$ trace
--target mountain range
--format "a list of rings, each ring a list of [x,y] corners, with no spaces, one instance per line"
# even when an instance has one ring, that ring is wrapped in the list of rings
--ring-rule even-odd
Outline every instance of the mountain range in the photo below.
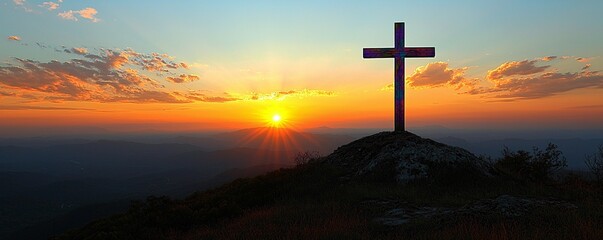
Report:
[[[177,198],[183,197],[193,192],[212,188],[241,177],[251,177],[274,170],[293,166],[296,153],[309,152],[324,156],[332,152],[340,146],[367,135],[375,129],[356,130],[321,127],[300,132],[288,129],[270,128],[254,128],[222,133],[177,135],[160,134],[156,135],[125,136],[109,138],[99,137],[50,137],[0,138],[0,206],[3,210],[0,214],[0,239],[42,239],[70,228],[82,226],[85,222],[122,211],[134,200],[143,199],[151,195],[164,195]],[[465,139],[446,135],[450,130],[439,128],[441,133],[432,132],[434,140],[450,145],[464,148],[477,155],[489,155],[497,157],[505,146],[510,148],[531,150],[533,146],[544,148],[549,141],[558,144],[567,159],[571,168],[584,169],[584,155],[594,153],[597,146],[603,143],[603,139],[591,138],[492,139],[488,140],[473,138]],[[99,215],[96,209],[104,209]]]

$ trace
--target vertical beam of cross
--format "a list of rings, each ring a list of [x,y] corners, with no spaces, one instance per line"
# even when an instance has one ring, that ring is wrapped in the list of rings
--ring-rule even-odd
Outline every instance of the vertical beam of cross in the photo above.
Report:
[[[404,58],[411,57],[435,57],[435,47],[405,47],[404,24],[403,22],[397,22],[394,27],[394,48],[363,48],[363,58],[394,58],[394,100],[395,104],[394,115],[394,131],[405,131],[405,62]]]
[[[402,51],[395,55],[394,60],[394,103],[394,131],[405,131],[405,59],[406,53]],[[405,32],[404,27],[404,23],[395,23],[394,30],[395,34],[394,39],[394,48],[398,50],[400,49],[404,49],[405,46],[404,39]]]

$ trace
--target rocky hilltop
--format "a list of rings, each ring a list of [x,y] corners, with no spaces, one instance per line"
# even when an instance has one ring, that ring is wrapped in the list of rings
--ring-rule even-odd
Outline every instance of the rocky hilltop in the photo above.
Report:
[[[473,175],[489,176],[490,167],[487,162],[464,149],[443,144],[429,139],[423,138],[409,132],[383,132],[359,139],[341,147],[325,158],[325,162],[339,166],[346,170],[348,178],[366,177],[375,178],[386,181],[406,182],[417,179],[433,177],[443,177],[462,170]]]
[[[307,158],[294,168],[282,169],[252,178],[240,179],[208,191],[194,193],[183,199],[171,199],[164,197],[151,197],[144,201],[135,202],[127,212],[93,222],[82,228],[65,233],[53,239],[69,240],[82,239],[326,239],[603,239],[602,223],[601,185],[574,177],[564,181],[521,179],[500,170],[502,158],[490,163],[461,148],[450,146],[406,132],[384,132],[362,138],[340,147],[328,156],[314,159]],[[526,158],[534,160],[530,152],[513,155],[512,164],[521,163]],[[546,153],[535,154],[540,158],[554,156]],[[520,171],[531,171],[528,167]]]

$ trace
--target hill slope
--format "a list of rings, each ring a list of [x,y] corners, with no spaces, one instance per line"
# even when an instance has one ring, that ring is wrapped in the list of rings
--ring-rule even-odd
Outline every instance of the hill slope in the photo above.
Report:
[[[464,150],[447,146],[409,133],[382,133],[361,139],[340,148],[326,158],[312,159],[292,169],[282,169],[254,178],[240,179],[212,190],[195,193],[180,201],[163,197],[150,197],[144,202],[135,202],[127,212],[96,221],[83,228],[65,233],[53,239],[410,239],[444,239],[448,238],[503,239],[603,239],[603,230],[597,227],[603,224],[602,190],[597,186],[576,178],[555,184],[521,181],[496,174],[481,160]],[[414,178],[401,182],[397,176],[408,170],[402,164],[406,161],[416,161],[422,170]]]

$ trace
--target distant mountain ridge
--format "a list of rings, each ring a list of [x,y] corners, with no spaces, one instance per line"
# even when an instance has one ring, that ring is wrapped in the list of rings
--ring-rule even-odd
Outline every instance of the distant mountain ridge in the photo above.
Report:
[[[137,142],[133,140],[94,140],[79,138],[29,138],[18,140],[0,139],[0,188],[0,195],[7,196],[0,199],[0,208],[7,209],[0,217],[0,239],[7,239],[7,234],[27,226],[53,233],[51,229],[61,229],[69,225],[46,226],[56,218],[63,223],[78,223],[64,216],[79,208],[77,215],[73,213],[70,218],[81,216],[100,216],[83,212],[95,208],[86,208],[91,204],[101,204],[113,201],[124,203],[136,199],[142,199],[149,195],[165,195],[181,197],[193,191],[206,189],[240,177],[254,176],[269,171],[294,165],[293,157],[296,153],[304,151],[320,151],[326,154],[350,138],[346,136],[336,136],[325,134],[306,134],[280,128],[276,133],[270,129],[256,128],[215,135],[171,137],[141,138],[145,142]],[[124,206],[109,205],[116,209],[123,209]],[[272,141],[272,137],[279,137],[276,141]],[[24,234],[30,231],[20,231]],[[244,139],[251,141],[238,141]]]
[[[283,148],[298,152],[309,151],[316,151],[325,155],[330,153],[339,146],[355,139],[355,138],[346,135],[324,134],[319,134],[303,132],[299,132],[291,129],[262,127],[263,128],[253,128],[245,129],[224,133],[214,135],[215,138],[224,140],[233,143],[237,146],[244,147],[248,147],[264,149],[274,149]]]

